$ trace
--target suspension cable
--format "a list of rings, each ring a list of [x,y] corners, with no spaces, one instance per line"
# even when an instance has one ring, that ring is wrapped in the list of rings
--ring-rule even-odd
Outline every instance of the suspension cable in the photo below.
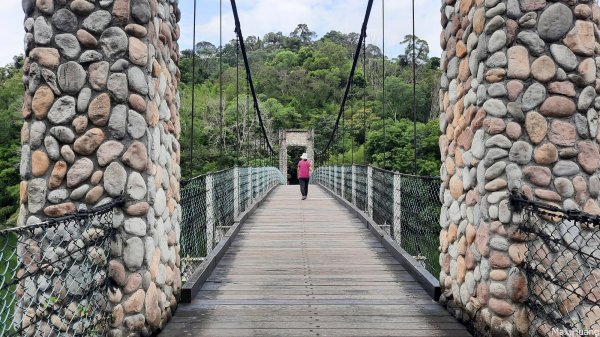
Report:
[[[352,66],[351,70],[339,111],[334,128],[328,141],[325,147],[321,153],[325,153],[329,148],[333,140],[335,134],[338,128],[339,123],[347,100],[351,83],[354,77],[356,67],[358,62],[358,58],[360,54],[361,47],[365,38],[369,19],[373,3],[373,0],[369,0],[366,11],[361,30],[361,32],[354,57]]]
[[[239,115],[239,94],[240,90],[239,71],[239,41],[236,36],[236,166],[239,165],[240,140],[240,136]]]
[[[416,1],[412,0],[412,35],[413,53],[412,57],[413,87],[413,130],[414,152],[414,173],[416,176],[418,171],[417,158],[417,149],[416,126],[416,66],[416,46],[415,41],[416,43],[415,30],[415,2]]]
[[[354,117],[354,108],[352,102],[350,105],[350,125],[351,131],[350,129],[351,138],[350,136],[351,146],[351,162],[353,166],[354,164]]]
[[[224,114],[223,107],[223,52],[222,35],[222,0],[219,0],[219,7],[220,12],[219,21],[220,27],[219,36],[219,100],[219,116],[220,138],[220,160],[223,161],[223,156],[225,145],[224,137],[223,132]]]
[[[334,153],[335,151],[335,161],[336,165],[339,165],[339,132],[336,132],[334,140],[335,144]]]
[[[195,87],[196,49],[196,7],[198,1],[194,0],[193,9],[194,12],[193,17],[193,32],[192,65],[192,98],[191,121],[191,125],[190,148],[190,161],[189,176],[192,177],[193,175],[193,149],[194,131],[195,109]]]
[[[245,116],[245,120],[247,125],[246,144],[245,151],[246,149],[245,160],[245,164],[247,167],[249,163],[250,145],[250,122],[249,118],[250,108],[249,100],[250,98],[249,87],[247,77],[246,78],[246,103]]]
[[[345,124],[345,109],[342,113],[342,165],[344,165],[345,147],[345,133],[346,129]]]
[[[363,45],[363,74],[365,82],[363,88],[363,143],[363,164],[366,165],[367,163],[367,128],[366,105],[366,51],[366,42]]]
[[[236,2],[235,0],[231,0],[231,4],[233,12],[235,23],[235,31],[238,37],[240,42],[240,46],[246,70],[251,93],[254,103],[254,107],[256,111],[259,121],[260,126],[268,147],[271,152],[275,152],[269,141],[266,129],[264,125],[259,106],[252,78],[248,59],[240,22],[237,10]]]
[[[383,149],[384,151],[383,168],[389,168],[386,166],[387,162],[387,149],[386,120],[386,111],[385,107],[386,103],[386,87],[385,89],[386,77],[385,71],[386,69],[385,64],[386,60],[385,55],[385,0],[382,0],[382,111],[383,119],[382,117],[383,125]]]

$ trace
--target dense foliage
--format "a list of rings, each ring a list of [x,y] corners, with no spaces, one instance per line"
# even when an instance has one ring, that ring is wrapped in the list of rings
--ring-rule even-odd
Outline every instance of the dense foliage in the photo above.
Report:
[[[412,54],[414,48],[416,70],[417,174],[437,175],[439,171],[438,129],[437,122],[437,100],[439,72],[439,58],[428,58],[429,49],[426,42],[418,38],[413,49],[411,35],[399,43],[405,44],[405,54],[384,61],[381,50],[375,45],[365,45],[361,54],[349,98],[334,141],[327,152],[318,157],[318,163],[340,163],[363,162],[366,147],[366,161],[381,167],[407,173],[414,173],[413,128],[413,87]],[[269,132],[269,138],[276,146],[279,129],[314,129],[317,152],[324,149],[333,130],[347,82],[359,36],[332,31],[319,38],[302,23],[288,36],[281,33],[268,33],[262,39],[251,35],[244,40],[262,115]],[[238,163],[244,164],[263,156],[262,146],[253,144],[260,138],[252,101],[248,96],[244,64],[235,39],[221,48],[207,42],[197,43],[195,60],[191,50],[184,51],[180,63],[182,78],[181,90],[182,104],[182,164],[185,177]],[[191,138],[192,83],[196,84],[194,90],[195,113],[193,142]],[[193,145],[193,170],[190,170],[190,149]],[[384,67],[385,71],[385,107],[383,101]]]
[[[14,225],[16,222],[16,212],[19,202],[19,186],[20,178],[19,173],[20,151],[20,131],[22,124],[21,112],[23,99],[22,70],[22,58],[15,56],[15,62],[5,67],[0,67],[0,186],[1,190],[0,195],[0,228],[5,224]]]
[[[398,43],[405,44],[405,54],[383,59],[381,50],[375,45],[366,45],[361,54],[344,115],[329,151],[318,156],[318,164],[362,162],[367,161],[380,167],[414,174],[413,129],[413,91],[412,50],[415,49],[416,79],[417,174],[437,175],[439,170],[438,129],[436,118],[439,58],[428,58],[428,44],[417,37],[414,49],[411,35]],[[272,144],[276,149],[279,129],[314,129],[317,152],[322,151],[329,140],[339,111],[359,36],[355,33],[345,34],[333,30],[319,39],[306,25],[300,24],[291,34],[269,33],[262,37],[248,36],[245,41],[260,108]],[[207,42],[197,43],[195,59],[191,50],[183,50],[180,65],[182,170],[185,177],[235,165],[275,163],[276,156],[268,156],[259,134],[259,126],[248,91],[243,63],[236,41],[232,40],[223,46],[221,54],[219,47]],[[14,64],[0,68],[0,181],[3,191],[0,195],[0,223],[14,224],[19,194],[19,134],[22,123],[20,113],[23,101],[22,58],[16,56]],[[195,107],[194,124],[192,139],[192,99]],[[382,102],[385,69],[385,107]],[[193,148],[193,165],[190,165],[190,148]],[[290,148],[290,155],[295,156],[299,150]]]

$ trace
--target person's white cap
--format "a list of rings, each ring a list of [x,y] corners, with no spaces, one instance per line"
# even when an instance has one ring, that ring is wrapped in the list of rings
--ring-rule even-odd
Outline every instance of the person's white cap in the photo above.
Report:
[[[309,158],[308,157],[307,153],[303,153],[301,157],[301,159],[305,160]]]

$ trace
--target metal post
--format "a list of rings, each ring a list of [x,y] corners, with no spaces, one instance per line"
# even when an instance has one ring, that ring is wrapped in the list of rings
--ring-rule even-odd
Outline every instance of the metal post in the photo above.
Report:
[[[263,184],[265,179],[265,171],[264,167],[259,168],[260,171],[258,175],[258,196],[261,197],[264,190],[264,188]]]
[[[246,210],[253,202],[253,177],[252,173],[253,169],[251,166],[247,168],[248,170],[248,197],[247,201]]]
[[[371,217],[373,214],[373,189],[372,170],[372,166],[368,165],[367,176],[367,198],[368,202],[367,212]]]
[[[209,174],[206,178],[206,239],[207,255],[211,252],[214,247],[215,223],[214,198],[214,178],[212,174]]]
[[[352,204],[356,206],[357,205],[356,198],[356,167],[353,163],[352,167],[352,171],[351,176],[352,174],[351,183],[351,196]]]
[[[235,217],[236,219],[239,214],[239,195],[240,191],[239,180],[239,169],[236,165],[233,170],[234,180],[234,219]]]
[[[333,189],[333,168],[334,167],[330,166],[328,168],[328,187],[331,189]]]
[[[340,194],[342,198],[344,198],[345,182],[344,174],[345,168],[343,165],[341,168],[341,185]]]
[[[402,233],[402,211],[401,204],[402,198],[401,187],[402,177],[398,174],[394,174],[393,185],[393,226],[390,232],[395,240],[399,244],[401,245]]]
[[[336,164],[333,169],[333,190],[337,195],[337,172],[338,168],[337,164]]]

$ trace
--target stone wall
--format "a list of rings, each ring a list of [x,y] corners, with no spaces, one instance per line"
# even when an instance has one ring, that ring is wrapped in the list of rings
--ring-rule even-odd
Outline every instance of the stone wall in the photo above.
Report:
[[[566,209],[579,209],[599,215],[598,197],[600,190],[598,136],[598,112],[600,100],[596,98],[600,86],[596,70],[600,63],[596,33],[600,22],[600,7],[590,0],[443,0],[441,12],[442,31],[441,36],[443,74],[440,95],[440,128],[443,134],[440,138],[443,209],[441,213],[440,260],[442,267],[440,282],[443,288],[442,302],[460,319],[472,325],[483,335],[514,336],[526,333],[528,317],[522,304],[527,295],[526,279],[520,267],[524,258],[525,237],[516,230],[521,216],[512,213],[508,198],[509,191],[516,188],[532,199],[550,203]]]
[[[23,110],[22,149],[20,172],[22,177],[19,225],[36,223],[47,217],[53,217],[103,204],[123,194],[127,201],[124,207],[115,211],[114,226],[120,230],[112,249],[113,259],[109,264],[109,272],[114,288],[109,297],[113,312],[110,336],[149,335],[167,322],[176,306],[176,297],[181,288],[179,265],[179,225],[181,214],[179,203],[180,155],[179,138],[178,45],[180,13],[175,0],[21,0],[25,15],[25,48],[24,83],[26,90]]]

